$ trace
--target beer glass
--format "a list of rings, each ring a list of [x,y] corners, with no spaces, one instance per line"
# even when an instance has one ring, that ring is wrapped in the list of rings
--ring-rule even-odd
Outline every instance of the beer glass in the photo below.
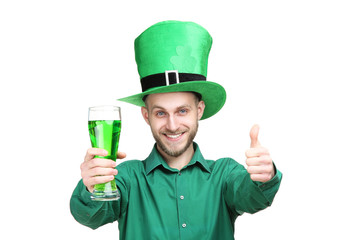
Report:
[[[116,161],[120,134],[121,130],[121,112],[120,107],[114,106],[98,106],[94,107],[90,107],[88,117],[88,126],[91,143],[93,148],[99,148],[104,149],[108,152],[108,156],[95,156],[95,158],[112,159],[110,160]],[[119,194],[116,186],[115,179],[110,182],[101,184],[97,184],[94,186],[94,190],[90,198],[95,201],[111,201],[119,199]]]

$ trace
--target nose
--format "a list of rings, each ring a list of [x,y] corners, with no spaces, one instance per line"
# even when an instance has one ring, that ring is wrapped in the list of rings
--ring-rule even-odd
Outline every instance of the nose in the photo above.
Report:
[[[179,123],[177,117],[173,115],[169,115],[167,120],[167,124],[166,126],[168,130],[172,132],[176,132],[177,131],[179,127]]]

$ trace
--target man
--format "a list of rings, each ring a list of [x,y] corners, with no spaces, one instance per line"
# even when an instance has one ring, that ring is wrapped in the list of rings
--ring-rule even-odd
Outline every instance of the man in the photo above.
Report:
[[[82,178],[71,197],[71,211],[75,219],[81,223],[94,229],[110,222],[117,221],[121,239],[234,239],[234,224],[237,217],[245,212],[254,213],[270,206],[279,187],[282,175],[274,166],[268,151],[259,144],[258,137],[259,127],[255,124],[250,132],[251,147],[246,153],[247,169],[231,158],[223,158],[216,161],[204,159],[199,147],[193,140],[197,132],[199,120],[209,118],[218,112],[225,103],[226,93],[221,85],[206,81],[207,71],[207,61],[212,42],[212,38],[206,30],[197,24],[189,22],[167,21],[152,25],[135,40],[135,54],[143,92],[120,100],[140,106],[143,118],[150,127],[156,143],[150,155],[143,161],[136,160],[123,162],[116,167],[114,161],[94,158],[95,155],[107,155],[102,149],[89,149],[81,166]],[[115,177],[120,197],[119,201],[107,202],[99,202],[91,201],[90,197],[94,184],[108,182]],[[125,153],[118,153],[118,158],[125,158]]]

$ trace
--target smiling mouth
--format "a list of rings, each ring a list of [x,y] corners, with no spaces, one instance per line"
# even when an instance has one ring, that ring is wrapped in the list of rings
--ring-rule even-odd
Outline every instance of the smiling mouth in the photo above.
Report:
[[[168,139],[175,140],[181,137],[185,132],[180,132],[182,133],[170,134],[164,133],[162,134],[168,138]]]

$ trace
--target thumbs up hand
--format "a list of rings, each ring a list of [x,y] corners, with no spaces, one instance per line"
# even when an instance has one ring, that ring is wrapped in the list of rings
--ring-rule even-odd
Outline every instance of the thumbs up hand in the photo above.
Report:
[[[266,148],[262,147],[258,139],[259,129],[259,125],[254,125],[251,129],[250,133],[250,137],[251,141],[250,148],[246,152],[246,158],[247,156],[246,163],[248,167],[247,171],[250,175],[250,176],[253,181],[266,182],[272,179],[275,175],[275,171],[272,160],[268,151]]]

